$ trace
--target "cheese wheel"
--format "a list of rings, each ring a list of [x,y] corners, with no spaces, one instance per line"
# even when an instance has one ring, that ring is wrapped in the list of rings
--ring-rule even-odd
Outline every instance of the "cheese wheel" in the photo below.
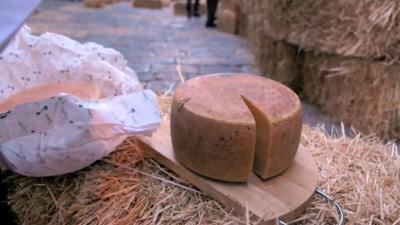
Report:
[[[0,113],[5,112],[13,108],[18,105],[23,103],[34,102],[47,99],[51,97],[57,96],[62,93],[74,95],[79,97],[84,100],[95,100],[103,97],[103,94],[100,88],[94,84],[90,82],[80,81],[72,81],[56,84],[47,84],[24,90],[16,94],[11,96],[0,103]]]
[[[178,88],[174,94],[171,111],[171,135],[175,156],[180,163],[192,170],[204,176],[224,181],[245,182],[249,179],[252,170],[264,179],[280,174],[291,165],[298,148],[301,133],[302,115],[301,103],[297,95],[284,85],[263,77],[241,74],[216,74],[205,76],[197,77],[186,82]]]

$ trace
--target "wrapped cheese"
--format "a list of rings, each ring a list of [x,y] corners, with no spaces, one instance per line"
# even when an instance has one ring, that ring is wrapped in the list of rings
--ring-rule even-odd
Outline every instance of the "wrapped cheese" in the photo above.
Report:
[[[79,97],[84,100],[96,100],[104,97],[104,95],[99,87],[90,82],[78,81],[73,81],[69,82],[66,82],[55,84],[40,85],[36,87],[24,90],[16,94],[9,97],[0,103],[0,113],[3,113],[11,109],[20,104],[34,102],[44,100],[62,94],[66,94],[75,95]]]
[[[46,33],[39,36],[31,35],[29,28],[23,27],[6,49],[0,55],[0,72],[2,80],[0,84],[0,163],[16,173],[28,176],[51,176],[64,174],[76,171],[86,167],[112,152],[130,135],[149,134],[157,128],[160,122],[160,115],[156,96],[151,90],[143,90],[135,73],[128,67],[125,58],[117,51],[92,43],[81,44],[64,36],[52,33]]]

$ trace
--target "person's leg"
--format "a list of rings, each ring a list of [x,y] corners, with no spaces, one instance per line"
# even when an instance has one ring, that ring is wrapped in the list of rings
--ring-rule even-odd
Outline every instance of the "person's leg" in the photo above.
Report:
[[[207,21],[206,26],[208,27],[212,27],[214,19],[212,14],[213,4],[215,0],[207,0]]]
[[[216,16],[215,16],[217,9],[219,0],[207,0],[207,17],[208,15],[206,26],[209,27],[214,27],[216,26],[214,22],[215,22]]]
[[[187,16],[190,17],[191,17],[192,13],[192,0],[187,0],[186,7]]]
[[[194,5],[193,12],[193,16],[198,17],[200,16],[199,10],[199,6],[200,6],[199,0],[195,0]]]
[[[213,1],[214,3],[213,8],[213,12],[212,12],[214,20],[216,19],[216,15],[218,7],[219,1],[220,0],[215,0]]]

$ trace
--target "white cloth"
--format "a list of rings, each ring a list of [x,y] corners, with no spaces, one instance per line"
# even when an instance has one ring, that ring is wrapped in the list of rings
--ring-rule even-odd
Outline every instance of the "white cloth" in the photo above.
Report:
[[[94,43],[81,44],[64,36],[51,33],[46,33],[40,36],[31,35],[29,28],[24,27],[0,56],[0,101],[22,90],[40,85],[75,80],[91,81],[102,89],[107,98],[90,102],[84,101],[75,96],[62,95],[34,103],[27,103],[19,105],[8,112],[0,115],[0,162],[14,172],[28,176],[52,176],[73,172],[88,166],[97,160],[109,154],[130,134],[141,134],[150,133],[156,129],[160,122],[160,115],[156,96],[152,91],[143,90],[134,71],[129,68],[125,59],[120,53],[112,49],[106,48]]]

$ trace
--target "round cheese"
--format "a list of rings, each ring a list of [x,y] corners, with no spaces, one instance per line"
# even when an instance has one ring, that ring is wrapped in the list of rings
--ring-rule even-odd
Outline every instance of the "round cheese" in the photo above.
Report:
[[[263,77],[241,74],[216,74],[205,76],[197,77],[186,82],[178,88],[174,94],[171,111],[171,132],[174,151],[178,161],[195,172],[208,177],[224,181],[245,182],[249,179],[252,169],[262,178],[266,179],[279,174],[290,166],[297,151],[301,134],[302,114],[301,104],[297,95],[284,85]]]
[[[103,97],[103,94],[100,88],[94,84],[90,82],[80,81],[71,81],[57,84],[47,84],[24,90],[16,94],[11,96],[0,103],[0,113],[5,112],[13,108],[18,105],[23,103],[34,102],[47,99],[51,97],[57,96],[63,93],[77,96],[84,100],[95,100]]]

